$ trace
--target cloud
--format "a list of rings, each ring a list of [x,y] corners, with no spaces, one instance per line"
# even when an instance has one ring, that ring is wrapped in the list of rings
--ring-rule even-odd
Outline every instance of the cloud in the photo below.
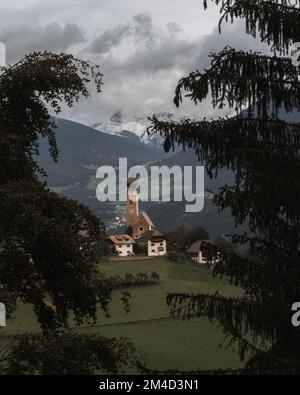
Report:
[[[102,32],[94,39],[90,45],[86,50],[99,54],[106,54],[112,51],[115,47],[119,47],[126,38],[130,38],[136,42],[141,41],[145,44],[149,45],[154,43],[155,35],[151,16],[146,14],[138,14],[133,16],[131,21],[127,23],[119,25],[115,27]]]
[[[115,28],[106,31],[99,35],[92,43],[88,49],[93,52],[100,54],[104,54],[111,51],[112,48],[120,45],[124,38],[128,37],[132,32],[131,27],[128,23],[124,25],[120,25]]]
[[[187,41],[179,37],[181,30],[179,25],[176,22],[170,23],[163,29],[154,28],[151,16],[146,14],[139,14],[132,17],[131,22],[103,32],[81,53],[87,56],[91,56],[98,60],[99,64],[108,69],[110,74],[117,72],[121,72],[123,76],[133,74],[136,76],[142,74],[154,74],[162,70],[170,70],[186,62],[189,57],[193,57],[196,43]],[[125,44],[124,39],[129,39]]]
[[[135,32],[136,36],[142,37],[147,39],[148,38],[153,34],[153,25],[152,18],[150,15],[146,14],[142,14],[134,15],[133,20],[135,23]]]
[[[82,122],[100,121],[108,117],[120,108],[126,116],[145,114],[150,115],[156,112],[167,110],[176,110],[173,104],[174,91],[179,79],[197,69],[201,70],[209,66],[210,61],[209,53],[218,51],[229,45],[240,49],[266,51],[267,47],[245,34],[243,24],[227,25],[220,36],[217,27],[212,33],[197,39],[190,39],[185,37],[183,29],[176,22],[166,25],[163,29],[156,26],[149,15],[134,16],[125,26],[127,26],[126,34],[119,35],[115,34],[120,31],[120,27],[101,33],[101,37],[110,36],[123,36],[118,40],[111,40],[111,47],[99,53],[91,51],[91,46],[81,55],[86,58],[90,58],[99,64],[104,74],[104,86],[102,96],[95,96],[87,102],[80,103],[80,113],[76,112]],[[210,117],[218,116],[218,112],[212,108],[209,100],[196,107],[188,98],[177,112]],[[136,26],[143,27],[141,31]]]
[[[194,55],[193,51],[197,48],[197,44],[193,42],[188,42],[170,37],[166,37],[162,41],[152,48],[144,48],[136,52],[127,60],[123,66],[128,73],[143,74],[154,74],[162,70],[173,71],[185,69],[188,59],[192,59]]]
[[[74,109],[64,109],[63,116],[86,123],[91,123],[107,119],[117,110],[122,110],[125,116],[138,115],[142,114],[151,115],[156,112],[176,110],[173,104],[174,91],[179,79],[197,69],[201,70],[209,66],[209,53],[221,50],[228,45],[238,48],[266,51],[266,47],[244,33],[244,26],[241,22],[233,25],[224,25],[223,31],[220,36],[217,28],[205,36],[188,35],[186,25],[176,20],[161,24],[148,13],[143,12],[118,21],[100,32],[93,27],[84,30],[78,24],[72,23],[64,24],[60,23],[8,25],[0,30],[0,40],[7,45],[8,59],[10,63],[22,57],[26,53],[38,50],[62,51],[71,52],[83,59],[92,61],[99,64],[104,75],[104,82],[103,93],[98,96],[91,86],[93,96],[87,101],[83,100],[78,103]],[[196,107],[187,99],[178,112],[202,116],[212,117],[217,115],[216,111],[211,107],[209,100]]]
[[[0,30],[0,41],[6,45],[7,51],[7,59],[10,64],[15,62],[26,54],[35,51],[42,51],[46,50],[56,52],[66,51],[67,50],[74,45],[84,42],[84,36],[83,32],[79,26],[75,24],[67,24],[64,26],[58,23],[52,23],[47,25],[30,24],[12,25],[4,27]]]

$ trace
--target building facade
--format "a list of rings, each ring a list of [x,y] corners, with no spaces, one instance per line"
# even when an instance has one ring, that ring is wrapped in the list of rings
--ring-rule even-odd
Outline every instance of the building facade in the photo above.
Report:
[[[125,235],[112,235],[107,238],[107,240],[114,250],[115,254],[119,256],[124,257],[133,255],[133,247],[135,243],[135,242],[131,236]]]
[[[165,236],[156,230],[155,230],[152,235],[150,239],[149,241],[148,239],[148,256],[163,256],[167,255],[167,244]]]

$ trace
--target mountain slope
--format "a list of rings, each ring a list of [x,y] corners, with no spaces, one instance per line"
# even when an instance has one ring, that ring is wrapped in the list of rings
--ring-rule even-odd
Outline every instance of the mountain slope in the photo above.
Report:
[[[82,177],[95,174],[98,167],[104,165],[110,165],[117,166],[120,158],[128,158],[129,165],[137,164],[160,159],[162,154],[162,150],[157,150],[139,143],[139,141],[125,140],[117,136],[102,133],[94,129],[78,123],[63,119],[55,119],[57,127],[56,132],[58,149],[60,153],[58,163],[54,163],[49,154],[48,142],[44,139],[40,139],[40,155],[38,159],[39,163],[48,173],[48,184],[54,186],[61,186],[70,185],[81,180]]]
[[[100,203],[96,198],[96,190],[97,186],[96,173],[98,167],[104,165],[111,165],[117,168],[120,157],[127,157],[129,166],[154,162],[161,166],[165,165],[171,167],[175,165],[183,166],[196,166],[200,164],[196,155],[191,151],[179,152],[164,154],[162,148],[158,149],[151,145],[146,145],[136,138],[128,138],[118,135],[113,135],[70,121],[62,119],[56,119],[57,128],[56,132],[58,147],[60,151],[58,163],[54,163],[49,155],[47,141],[41,140],[40,155],[38,159],[39,163],[48,173],[47,184],[56,192],[69,197],[89,206],[97,215],[104,219],[108,225],[110,233],[122,231],[119,226],[124,226],[125,204],[112,202]],[[193,214],[185,213],[185,202],[177,203],[142,203],[141,207],[146,210],[156,225],[162,232],[181,224],[185,223],[190,227],[202,226],[208,230],[212,237],[216,237],[225,233],[235,233],[235,225],[231,215],[228,211],[220,213],[212,203],[212,195],[208,193],[205,200],[205,208],[201,213]],[[205,188],[215,191],[225,183],[231,183],[233,174],[226,170],[221,170],[217,180],[211,180],[206,176]]]
[[[107,134],[75,122],[62,119],[55,119],[57,126],[56,134],[59,151],[58,163],[54,163],[49,155],[47,140],[41,139],[40,155],[38,159],[39,164],[48,172],[47,184],[56,192],[69,197],[89,206],[97,215],[104,219],[108,225],[110,233],[122,231],[119,226],[124,227],[125,203],[100,203],[96,198],[96,189],[98,182],[96,178],[97,168],[102,165],[111,165],[117,168],[120,157],[127,157],[129,166],[155,161],[156,164],[169,166],[178,165],[182,167],[199,165],[198,159],[192,151],[179,152],[165,154],[162,149],[151,145],[146,145],[136,138],[124,138],[124,136]],[[225,233],[231,233],[234,229],[234,223],[229,213],[219,214],[217,210],[212,204],[210,196],[206,196],[205,210],[198,214],[185,214],[185,203],[141,203],[142,208],[146,209],[158,228],[165,231],[182,223],[186,223],[190,227],[201,225],[207,229],[213,237]],[[205,186],[214,189],[229,177],[226,170],[219,181],[211,181],[207,178]]]

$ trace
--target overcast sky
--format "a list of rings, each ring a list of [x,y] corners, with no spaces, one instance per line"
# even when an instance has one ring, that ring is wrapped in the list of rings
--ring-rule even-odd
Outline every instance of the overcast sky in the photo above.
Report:
[[[157,112],[175,110],[173,103],[174,90],[179,79],[194,70],[208,66],[208,52],[220,50],[227,45],[239,48],[262,50],[261,44],[244,34],[244,25],[238,21],[233,25],[224,25],[223,34],[219,35],[217,27],[218,21],[218,9],[211,4],[208,11],[204,12],[202,0],[15,0],[0,0],[1,11],[0,18],[0,40],[6,44],[8,63],[12,64],[29,52],[36,50],[45,50],[71,52],[84,59],[89,59],[99,64],[104,75],[103,93],[99,96],[95,95],[87,101],[82,101],[70,110],[66,108],[61,116],[88,124],[105,120],[118,110],[122,110],[124,116],[129,118],[134,115],[150,115]],[[209,116],[216,116],[208,102],[197,109],[187,101],[180,111],[184,113],[190,113]]]

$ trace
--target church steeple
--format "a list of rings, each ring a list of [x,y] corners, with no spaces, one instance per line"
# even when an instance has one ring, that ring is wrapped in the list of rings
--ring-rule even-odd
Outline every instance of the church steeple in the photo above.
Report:
[[[133,227],[136,223],[137,219],[139,215],[139,199],[138,194],[132,185],[137,180],[133,179],[129,179],[127,185],[128,188],[127,193],[127,205],[126,209],[127,221],[127,225]]]
[[[126,205],[127,212],[126,216],[127,222],[127,226],[132,228],[132,234],[134,239],[138,239],[147,232],[155,230],[155,226],[147,214],[147,213],[139,210],[139,195],[136,188],[136,183],[134,186],[135,179],[129,179],[127,185],[128,189],[127,194],[127,207]]]

